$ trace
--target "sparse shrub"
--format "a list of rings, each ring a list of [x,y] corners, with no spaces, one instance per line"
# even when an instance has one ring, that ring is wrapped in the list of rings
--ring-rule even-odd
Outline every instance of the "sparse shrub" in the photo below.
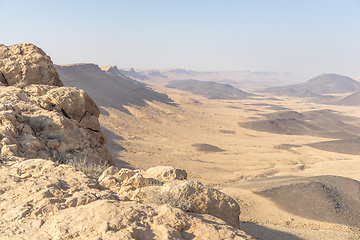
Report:
[[[66,164],[67,164],[73,167],[77,170],[82,172],[87,176],[91,178],[95,178],[98,179],[103,172],[105,170],[110,166],[107,164],[102,165],[93,163],[94,162],[88,162],[83,159],[81,160],[74,159],[76,160],[68,160]]]
[[[54,162],[57,165],[63,164],[67,164],[65,159],[64,155],[59,153],[60,152],[54,151],[53,151],[51,155],[50,160]]]
[[[156,189],[156,190],[153,188],[149,188],[147,192],[146,193],[146,202],[150,203],[154,203],[160,205],[168,204],[169,205],[180,209],[184,211],[189,212],[191,208],[193,201],[192,197],[188,196],[187,195],[187,194],[183,192],[178,195],[179,196],[174,195],[174,193],[168,191],[164,192],[160,191],[160,188]]]
[[[83,159],[68,159],[62,154],[56,151],[54,151],[52,155],[50,160],[51,160],[58,165],[63,164],[69,165],[73,167],[77,170],[82,172],[87,176],[91,178],[95,178],[98,179],[103,172],[105,170],[110,166],[107,164],[96,164],[92,162],[88,162]]]

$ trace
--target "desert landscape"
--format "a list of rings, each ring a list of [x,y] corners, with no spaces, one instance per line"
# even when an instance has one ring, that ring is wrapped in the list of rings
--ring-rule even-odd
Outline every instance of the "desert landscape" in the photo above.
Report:
[[[126,77],[126,72],[113,67],[100,67],[92,65],[92,73],[96,78],[90,77],[87,64],[79,64],[56,67],[65,85],[83,88],[92,95],[101,108],[100,122],[103,130],[109,137],[108,147],[115,159],[117,166],[145,170],[158,165],[172,166],[186,170],[190,179],[198,180],[233,197],[240,205],[240,228],[255,239],[357,239],[359,235],[359,192],[360,186],[359,147],[360,119],[356,99],[348,104],[341,104],[347,99],[356,94],[360,84],[354,80],[334,74],[325,74],[301,84],[285,87],[286,92],[308,92],[309,94],[290,95],[273,88],[253,92],[237,89],[228,84],[197,80],[184,80],[183,72],[179,80],[173,74],[171,79],[164,80],[134,71]],[[139,86],[119,87],[127,81],[135,81]],[[132,92],[132,98],[122,99],[124,92]],[[90,81],[98,81],[102,86],[85,84]],[[328,99],[328,104],[318,102],[319,98]],[[344,85],[344,79],[350,83]],[[103,84],[110,82],[114,85]]]
[[[240,89],[222,81],[185,79],[182,70],[178,78],[174,74],[169,78],[152,78],[147,72],[125,71],[113,66],[99,66],[93,63],[61,65],[54,65],[48,55],[35,45],[23,43],[11,46],[0,45],[1,97],[1,173],[0,206],[1,222],[0,235],[2,239],[278,239],[358,239],[360,235],[360,167],[359,162],[360,116],[357,99],[360,83],[347,77],[335,74],[324,74],[300,84],[259,89],[239,77],[238,85],[245,81],[249,89]]]
[[[211,240],[355,240],[360,238],[360,70],[358,64],[360,33],[360,1],[284,1],[280,0],[236,1],[165,1],[161,0],[107,1],[32,1],[0,0],[1,39],[0,44],[0,239],[21,240],[110,240],[125,239],[148,240],[152,239]]]

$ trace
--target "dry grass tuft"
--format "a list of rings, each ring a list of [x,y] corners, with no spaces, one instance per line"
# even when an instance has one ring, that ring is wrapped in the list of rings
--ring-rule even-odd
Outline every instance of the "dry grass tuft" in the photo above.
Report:
[[[151,190],[146,193],[146,202],[150,203],[154,203],[158,205],[162,205],[167,204],[173,207],[175,207],[187,212],[191,212],[190,211],[193,201],[193,199],[183,192],[179,195],[175,195],[174,193],[170,192],[163,192],[159,190],[161,189],[155,190],[152,187]]]
[[[76,159],[78,158],[72,159],[67,159],[62,155],[57,152],[54,152],[52,158],[49,160],[51,160],[57,164],[65,164],[69,165],[73,167],[77,170],[82,172],[87,176],[91,178],[95,178],[98,179],[103,172],[105,170],[110,166],[107,164],[96,164],[92,162],[88,162],[84,159]]]

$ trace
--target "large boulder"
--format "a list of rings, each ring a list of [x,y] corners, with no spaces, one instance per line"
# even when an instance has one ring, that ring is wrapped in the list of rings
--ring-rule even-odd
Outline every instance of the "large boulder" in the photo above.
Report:
[[[184,180],[187,174],[185,170],[161,166],[152,168],[144,172],[139,172],[138,170],[122,169],[119,170],[113,167],[111,167],[104,171],[99,180],[100,185],[119,193],[120,199],[132,200],[140,202],[155,203],[160,205],[167,204],[192,213],[208,214],[219,218],[223,220],[228,224],[239,229],[239,222],[240,208],[237,202],[229,196],[215,189],[205,186],[199,182]]]
[[[162,182],[170,182],[176,180],[183,180],[187,179],[187,173],[185,170],[176,168],[169,166],[156,166],[158,167],[154,167],[150,168],[142,174],[144,177],[149,178],[153,178],[158,180]]]
[[[229,196],[217,190],[203,185],[202,183],[194,181],[175,181],[164,184],[160,189],[161,193],[160,196],[174,196],[173,198],[177,199],[177,201],[189,201],[189,211],[194,213],[207,214],[217,217],[223,220],[230,225],[234,227],[239,228],[239,222],[240,208],[237,202]]]
[[[79,121],[83,118],[86,113],[88,113],[96,116],[94,117],[99,117],[100,113],[99,109],[91,98],[87,94],[84,90],[72,87],[61,87],[57,88],[54,88],[48,91],[44,97],[49,99],[48,100],[55,104],[58,104],[66,113],[70,118]]]
[[[14,85],[22,87],[32,84],[42,84],[58,86],[63,86],[63,84],[60,80],[59,76],[49,56],[47,56],[43,50],[30,43],[23,43],[10,46],[0,45],[0,74],[1,78],[5,78],[1,82],[5,85]]]

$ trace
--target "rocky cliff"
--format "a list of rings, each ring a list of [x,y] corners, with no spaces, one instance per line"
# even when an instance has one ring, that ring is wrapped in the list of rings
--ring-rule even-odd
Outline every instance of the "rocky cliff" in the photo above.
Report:
[[[105,146],[107,138],[101,131],[98,119],[100,111],[93,101],[83,89],[64,87],[49,57],[39,48],[31,44],[19,44],[10,47],[0,46],[0,71],[3,77],[4,86],[0,86],[0,112],[1,120],[0,129],[1,141],[0,145],[2,156],[6,157],[15,156],[25,158],[40,158],[57,160],[61,162],[76,161],[84,161],[114,165],[111,155]]]
[[[205,186],[198,182],[189,181],[184,170],[167,167],[156,167],[145,171],[122,169],[112,166],[103,171],[105,165],[115,165],[106,147],[106,137],[102,134],[98,120],[99,110],[91,98],[81,89],[70,87],[63,87],[49,57],[39,48],[30,44],[21,44],[8,47],[0,45],[0,79],[3,86],[0,87],[0,147],[1,151],[0,168],[0,239],[195,239],[252,239],[239,229],[239,205],[230,197],[214,189]]]

